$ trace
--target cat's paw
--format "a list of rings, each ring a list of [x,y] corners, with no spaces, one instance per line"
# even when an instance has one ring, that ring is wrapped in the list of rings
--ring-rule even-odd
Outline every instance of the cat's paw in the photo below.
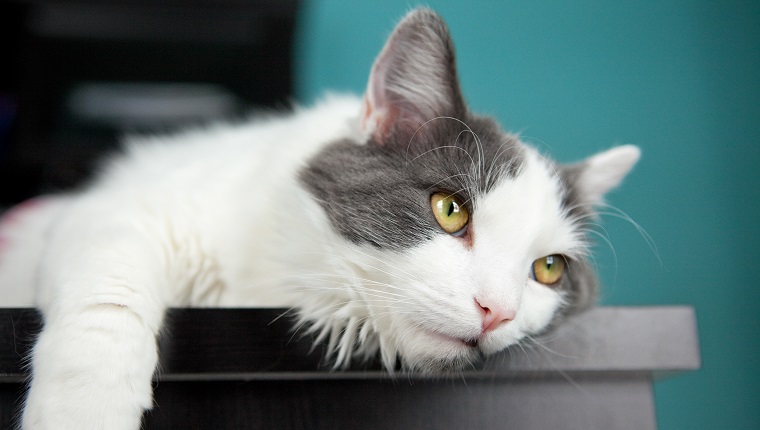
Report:
[[[143,411],[150,408],[152,401],[152,376],[157,359],[157,354],[154,337],[128,310],[107,307],[88,311],[78,317],[47,324],[36,345],[33,354],[33,366],[34,374],[29,394],[25,405],[22,423],[22,429],[88,429],[135,430],[140,428],[140,422]]]

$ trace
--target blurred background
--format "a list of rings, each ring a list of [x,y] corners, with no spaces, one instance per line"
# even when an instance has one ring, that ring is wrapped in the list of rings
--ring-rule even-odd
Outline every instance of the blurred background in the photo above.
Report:
[[[753,266],[760,250],[760,2],[663,0],[634,2],[478,1],[430,0],[426,2],[448,21],[458,50],[461,84],[472,109],[498,118],[502,124],[563,162],[576,160],[616,144],[634,143],[644,150],[639,166],[609,201],[624,213],[603,217],[609,243],[597,246],[596,259],[604,284],[603,305],[693,305],[697,311],[704,368],[655,384],[659,428],[760,429],[760,270]],[[334,0],[210,2],[171,0],[158,7],[151,2],[83,1],[13,1],[0,4],[0,24],[14,36],[1,40],[0,102],[0,205],[9,205],[37,193],[63,189],[82,182],[98,158],[113,147],[119,133],[168,130],[185,123],[241,116],[259,108],[283,108],[293,101],[309,105],[327,89],[362,93],[371,63],[395,23],[413,4],[406,0],[377,0],[354,2]]]

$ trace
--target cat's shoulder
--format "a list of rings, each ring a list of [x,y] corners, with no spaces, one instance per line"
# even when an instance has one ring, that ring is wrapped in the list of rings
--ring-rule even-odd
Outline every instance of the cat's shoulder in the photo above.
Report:
[[[268,158],[275,163],[293,158],[303,159],[318,150],[325,144],[340,138],[352,136],[359,140],[361,136],[357,119],[361,109],[361,98],[350,94],[328,94],[311,106],[293,106],[276,110],[259,111],[242,120],[221,121],[182,129],[171,133],[132,135],[124,137],[120,150],[103,162],[99,182],[119,183],[127,181],[133,182],[142,178],[155,179],[172,173],[193,170],[206,174],[226,170],[238,165],[258,163]]]

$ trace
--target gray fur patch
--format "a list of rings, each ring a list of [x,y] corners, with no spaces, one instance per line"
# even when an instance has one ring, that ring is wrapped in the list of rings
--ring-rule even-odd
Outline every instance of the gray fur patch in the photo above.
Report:
[[[312,158],[300,173],[300,182],[322,206],[336,231],[352,243],[365,243],[379,248],[399,250],[415,246],[443,232],[436,222],[430,207],[430,194],[439,191],[447,191],[459,195],[471,213],[476,210],[478,198],[500,181],[518,173],[523,150],[514,138],[503,133],[493,121],[487,118],[473,116],[465,121],[470,130],[461,122],[448,118],[437,119],[425,124],[425,133],[417,133],[411,141],[380,145],[373,142],[362,143],[346,140],[333,143]]]
[[[596,304],[598,288],[598,281],[596,273],[585,260],[570,260],[567,265],[566,272],[561,281],[559,288],[565,293],[567,305],[561,310],[562,314],[568,315],[577,313],[588,309]]]

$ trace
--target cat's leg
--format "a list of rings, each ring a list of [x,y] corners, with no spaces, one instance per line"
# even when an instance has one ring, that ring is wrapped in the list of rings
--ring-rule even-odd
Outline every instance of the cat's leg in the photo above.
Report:
[[[59,257],[43,266],[41,283],[49,284],[50,302],[43,305],[44,327],[33,350],[32,363],[33,376],[22,419],[23,429],[139,429],[142,412],[152,406],[152,378],[158,359],[156,337],[160,329],[167,301],[164,291],[167,280],[163,268],[167,256],[156,239],[126,227],[79,236],[76,241],[64,235],[51,246],[65,251],[52,253]]]

